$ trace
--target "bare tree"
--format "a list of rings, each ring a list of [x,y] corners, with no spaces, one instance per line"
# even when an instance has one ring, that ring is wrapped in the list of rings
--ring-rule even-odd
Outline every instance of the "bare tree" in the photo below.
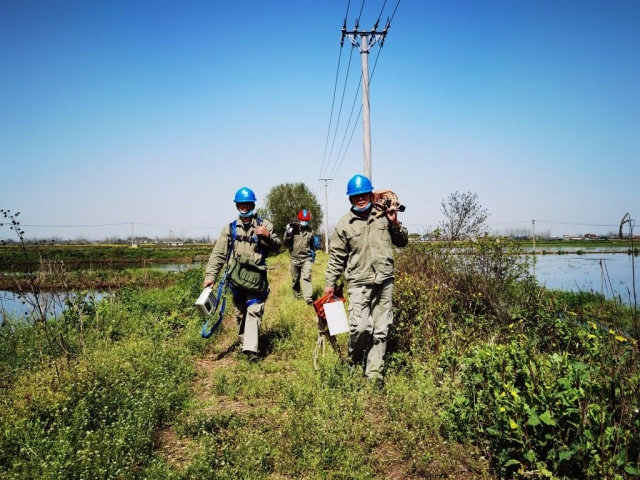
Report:
[[[449,199],[441,201],[441,213],[447,218],[441,224],[442,227],[443,237],[452,241],[473,238],[488,232],[488,228],[485,223],[489,215],[487,211],[479,204],[477,194],[469,192],[463,193],[456,192],[447,197]]]

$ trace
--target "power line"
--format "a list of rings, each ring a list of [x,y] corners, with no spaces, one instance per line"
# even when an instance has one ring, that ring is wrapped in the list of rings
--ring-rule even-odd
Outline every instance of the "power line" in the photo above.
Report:
[[[347,32],[346,24],[347,18],[346,16],[342,28],[341,45],[342,47],[345,37],[351,41],[352,47],[356,47],[360,50],[362,62],[362,72],[354,98],[349,119],[346,124],[339,149],[334,159],[333,153],[338,132],[342,109],[344,105],[344,98],[348,77],[345,79],[338,120],[335,127],[333,142],[328,157],[326,155],[327,148],[325,145],[325,154],[322,165],[321,176],[326,172],[330,172],[329,177],[333,177],[342,164],[350,146],[355,130],[355,125],[362,116],[363,128],[363,148],[364,174],[371,177],[371,148],[369,120],[369,84],[373,75],[368,73],[368,56],[370,48],[377,43],[382,47],[388,30],[390,26],[391,19],[387,19],[387,23],[382,32],[376,31],[386,6],[387,0],[383,3],[372,31],[368,32],[359,30],[359,26],[366,0],[363,0],[358,16],[355,21],[355,29]],[[360,89],[362,84],[362,106],[354,123],[354,127],[349,135],[354,110]],[[332,113],[335,106],[335,97],[336,87],[334,83],[334,98],[332,104]],[[391,17],[395,16],[399,4],[398,0]],[[376,66],[380,54],[379,50],[376,59]],[[345,145],[346,138],[350,139]]]
[[[359,110],[358,114],[354,122],[350,137],[346,147],[345,146],[344,153],[339,162],[337,157],[336,162],[330,176],[330,177],[334,177],[345,158],[347,153],[357,126],[358,121],[362,112],[362,105]],[[344,144],[344,140],[346,137],[351,120],[361,83],[359,81],[358,86],[352,107],[349,119],[343,140],[340,149],[338,153],[338,157],[340,156],[340,152],[342,152],[342,147]],[[380,49],[377,54],[371,74],[369,80],[371,82],[373,78],[380,54],[382,50]]]
[[[327,151],[332,122],[338,81],[341,62],[342,46],[343,43],[341,39],[338,62],[336,70],[336,77],[334,83],[334,88],[332,100],[331,111],[328,125],[322,164],[321,165],[319,177],[322,177],[324,172],[325,160],[328,166]],[[350,0],[348,0],[344,20],[345,29],[350,6]],[[351,60],[351,54],[347,68],[347,78]],[[343,88],[342,98],[344,98],[344,93],[346,90],[346,84]],[[340,117],[342,106],[342,101],[338,115],[338,120]],[[318,180],[317,191],[319,188],[320,184]],[[333,142],[332,144],[331,153],[333,150]],[[336,125],[336,133],[337,131],[337,123]],[[334,135],[334,142],[335,140],[335,133]],[[330,152],[329,159],[331,156]]]
[[[343,88],[343,92],[341,98],[340,106],[338,114],[338,118],[336,122],[336,126],[334,132],[331,148],[329,155],[329,158],[331,158],[333,153],[334,147],[339,125],[340,124],[341,114],[344,102],[344,97],[346,92],[347,82],[349,75],[351,61],[353,54],[353,50],[351,50],[349,58],[349,62],[347,67],[347,71]]]
[[[331,128],[334,108],[338,81],[340,68],[342,48],[340,50],[336,72],[336,78],[335,76],[333,95],[330,114],[329,123],[325,144],[323,159],[320,171],[322,176],[322,174],[326,160],[327,150]],[[333,150],[333,144],[332,147]]]
[[[120,222],[119,223],[91,224],[58,225],[54,224],[21,224],[22,227],[39,228],[92,228],[114,226],[121,226],[134,224],[135,225],[171,228],[205,229],[216,228],[220,228],[218,227],[188,226],[174,225],[157,224],[137,222]]]
[[[96,227],[115,226],[130,225],[132,222],[123,222],[119,223],[99,224],[87,224],[65,225],[43,224],[36,225],[38,224],[21,224],[21,226],[26,227],[32,227],[36,228],[40,227],[61,228],[65,228],[88,227]]]

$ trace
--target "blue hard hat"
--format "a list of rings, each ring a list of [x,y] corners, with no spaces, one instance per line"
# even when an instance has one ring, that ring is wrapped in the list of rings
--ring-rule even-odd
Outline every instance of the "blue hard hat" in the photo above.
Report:
[[[347,195],[350,196],[356,195],[364,193],[369,193],[373,191],[373,187],[370,181],[367,177],[358,174],[352,177],[349,181],[347,185]]]
[[[237,203],[244,203],[251,202],[255,203],[257,200],[254,193],[250,188],[246,187],[242,187],[235,193],[234,202]]]

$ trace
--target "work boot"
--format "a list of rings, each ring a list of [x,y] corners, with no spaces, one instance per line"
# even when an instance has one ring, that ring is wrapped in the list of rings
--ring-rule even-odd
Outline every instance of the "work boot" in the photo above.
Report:
[[[249,362],[255,363],[259,362],[260,358],[258,353],[257,352],[249,351],[243,351],[246,357]]]

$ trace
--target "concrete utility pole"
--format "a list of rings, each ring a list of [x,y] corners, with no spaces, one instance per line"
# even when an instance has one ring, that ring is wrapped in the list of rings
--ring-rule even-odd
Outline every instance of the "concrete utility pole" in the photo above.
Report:
[[[533,248],[534,256],[536,252],[536,248],[535,239],[536,241],[535,234],[535,220],[532,220],[532,232]]]
[[[537,258],[536,257],[536,253],[535,232],[535,219],[533,219],[532,222],[532,230],[533,250],[533,277],[535,278],[536,274],[535,270]]]
[[[319,179],[324,181],[325,189],[325,251],[328,255],[329,251],[329,227],[328,218],[329,220],[328,203],[327,182],[333,179]]]
[[[373,30],[367,32],[358,30],[360,20],[356,20],[355,28],[351,31],[346,31],[346,21],[342,28],[341,45],[342,46],[345,38],[349,39],[354,47],[358,48],[361,54],[362,62],[362,89],[363,111],[363,137],[364,159],[364,175],[372,180],[371,151],[370,110],[369,91],[368,55],[371,48],[377,43],[382,47],[390,25],[389,20],[381,33],[376,31],[378,23],[375,24]]]

